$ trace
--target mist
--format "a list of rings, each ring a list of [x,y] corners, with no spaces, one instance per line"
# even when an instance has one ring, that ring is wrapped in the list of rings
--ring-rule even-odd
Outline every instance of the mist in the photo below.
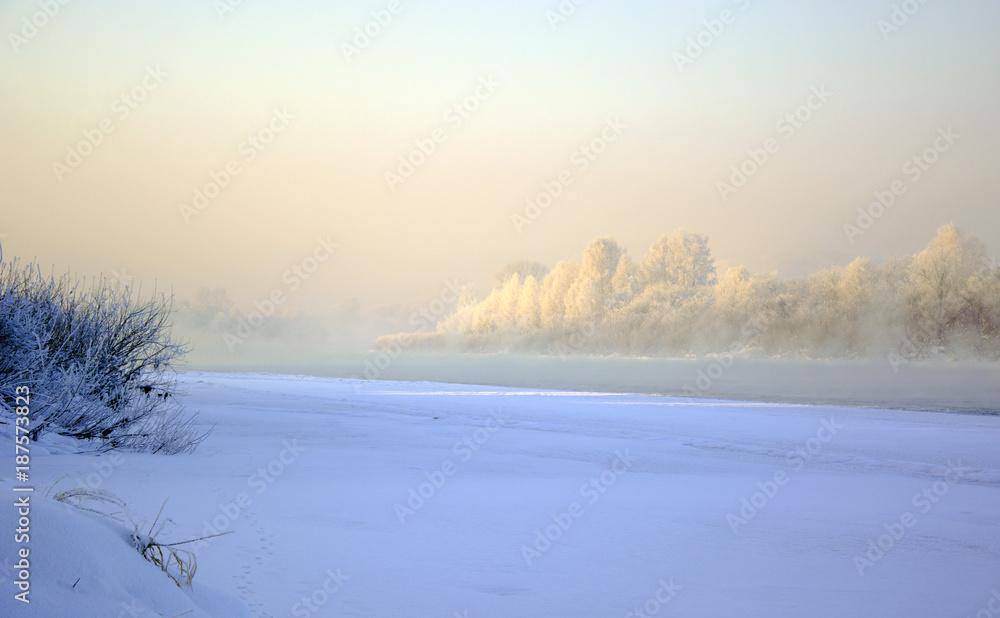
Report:
[[[668,395],[995,412],[1000,372],[1000,267],[980,240],[948,223],[918,253],[877,263],[864,257],[801,277],[778,278],[775,273],[750,273],[746,267],[730,267],[718,274],[707,237],[681,230],[661,237],[637,260],[611,238],[597,238],[589,244],[580,260],[561,260],[553,267],[527,260],[512,261],[492,275],[493,288],[483,296],[471,284],[452,280],[423,302],[365,307],[357,299],[317,312],[291,311],[272,301],[255,302],[250,312],[241,312],[224,288],[204,289],[174,304],[175,330],[190,346],[189,365],[191,369],[302,374],[370,380],[432,381]]]

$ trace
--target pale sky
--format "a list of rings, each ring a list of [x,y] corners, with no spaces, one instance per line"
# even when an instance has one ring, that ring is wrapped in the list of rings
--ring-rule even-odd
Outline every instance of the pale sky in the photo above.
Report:
[[[718,262],[791,275],[864,255],[876,259],[919,251],[942,224],[951,222],[983,239],[992,255],[1000,251],[996,182],[1000,151],[1000,4],[995,1],[904,3],[913,15],[893,14],[893,1],[763,2],[755,0],[684,2],[588,0],[555,26],[546,12],[559,10],[559,0],[480,3],[431,0],[338,3],[246,0],[221,17],[213,0],[69,2],[49,18],[35,1],[10,0],[0,9],[0,231],[5,260],[15,255],[85,275],[121,271],[186,296],[200,286],[227,288],[242,308],[278,287],[289,292],[290,306],[310,309],[356,297],[367,306],[436,297],[448,279],[488,286],[495,271],[516,258],[549,263],[579,256],[592,237],[613,236],[637,259],[659,235],[681,228],[707,235]],[[851,244],[843,226],[896,181],[905,192]],[[340,247],[292,292],[281,275],[317,251],[318,239],[328,237]],[[547,209],[518,231],[511,217],[561,176],[571,179]],[[385,172],[400,172],[398,158],[416,150],[418,139],[435,147],[403,182],[391,186]],[[768,146],[767,161],[723,199],[733,168]],[[214,176],[226,186],[196,214],[182,212]],[[374,36],[356,53],[343,50],[367,24]],[[694,50],[688,37],[710,44],[680,69],[677,56]],[[260,131],[269,144],[256,149],[246,141]],[[576,152],[596,139],[600,154]],[[918,171],[913,156],[933,158]],[[799,111],[798,127],[781,120]],[[241,173],[226,182],[227,166]]]

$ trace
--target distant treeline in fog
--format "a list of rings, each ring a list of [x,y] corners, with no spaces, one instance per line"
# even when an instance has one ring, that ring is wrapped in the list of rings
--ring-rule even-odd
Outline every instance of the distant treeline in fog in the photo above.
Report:
[[[718,353],[806,358],[959,358],[1000,359],[1000,269],[979,240],[946,224],[920,253],[876,264],[865,258],[799,278],[779,280],[770,275],[753,275],[744,266],[717,273],[706,236],[680,231],[659,238],[638,263],[612,238],[597,238],[588,245],[580,261],[561,261],[552,270],[535,262],[513,262],[497,275],[495,288],[482,300],[468,298],[431,333],[401,333],[378,338],[375,347],[393,354],[402,350],[501,351],[524,352],[685,356]]]

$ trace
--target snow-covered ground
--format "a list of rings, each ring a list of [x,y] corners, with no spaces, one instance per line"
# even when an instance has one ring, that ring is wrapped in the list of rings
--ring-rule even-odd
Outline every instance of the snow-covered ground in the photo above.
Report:
[[[756,616],[1000,616],[1000,417],[485,387],[253,375],[189,373],[182,378],[188,405],[213,432],[194,455],[64,453],[65,445],[31,461],[38,494],[64,474],[56,490],[78,485],[112,492],[126,503],[135,518],[152,520],[166,498],[164,514],[174,521],[165,538],[177,540],[234,530],[199,546],[195,594],[209,595],[201,607],[225,601],[212,588],[240,597],[255,616],[505,617]],[[84,539],[63,549],[68,554],[100,551],[103,561],[127,560],[104,522],[53,503],[32,525],[42,547],[75,514],[88,526]],[[70,590],[63,570],[57,576],[35,567],[32,594],[40,609],[45,596],[65,602],[99,589]],[[134,615],[135,591],[107,582],[102,592],[122,616]],[[13,602],[10,584],[0,604],[1,615],[33,615]],[[133,561],[88,580],[139,573],[145,563]],[[172,615],[181,597],[136,615]],[[13,523],[8,520],[0,562],[10,555]],[[152,567],[162,577],[163,595],[178,589]],[[87,614],[67,606],[65,616]]]

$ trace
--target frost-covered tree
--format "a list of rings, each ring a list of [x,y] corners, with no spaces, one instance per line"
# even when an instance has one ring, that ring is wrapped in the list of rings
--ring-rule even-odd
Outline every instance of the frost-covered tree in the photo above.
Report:
[[[651,246],[639,265],[639,282],[642,287],[653,285],[676,285],[686,288],[691,288],[715,284],[716,272],[713,259],[708,246],[708,238],[702,235],[689,233],[681,229],[669,236],[663,235]]]
[[[537,279],[532,275],[528,275],[523,284],[518,297],[515,319],[517,330],[522,333],[535,333],[540,327],[540,308],[539,304],[540,286]]]
[[[549,271],[548,267],[543,264],[537,262],[526,260],[518,260],[509,263],[495,275],[495,286],[501,286],[513,275],[518,275],[521,281],[526,281],[529,276],[534,277],[537,281],[541,281],[547,275]]]
[[[872,269],[869,261],[859,258],[846,267],[835,267],[820,271],[792,284],[792,288],[802,296],[790,330],[796,346],[817,351],[820,355],[856,353],[860,344],[858,331],[861,327],[861,317],[867,313],[872,287]]]
[[[624,252],[618,262],[615,273],[611,282],[613,298],[612,303],[612,308],[616,308],[626,305],[635,295],[638,292],[639,288],[636,276],[636,269],[626,251]]]
[[[979,270],[970,276],[962,290],[962,310],[961,321],[965,325],[968,345],[983,355],[996,360],[1000,355],[1000,272],[991,273],[984,270]]]
[[[567,297],[580,269],[579,263],[569,261],[562,261],[546,276],[542,283],[540,298],[540,319],[542,329],[551,332],[559,331],[563,326],[565,318]]]
[[[723,318],[732,323],[737,324],[748,320],[750,316],[757,312],[758,308],[755,296],[755,290],[749,270],[744,266],[728,268],[718,281],[714,289],[716,311]]]
[[[945,345],[948,332],[960,324],[967,294],[967,287],[977,274],[977,266],[985,256],[985,250],[977,239],[965,237],[952,223],[940,228],[936,236],[923,251],[915,255],[908,271],[907,302],[909,313],[909,327],[912,332],[932,332],[932,344],[940,348]]]
[[[497,322],[498,330],[503,331],[512,331],[516,329],[519,299],[521,290],[521,280],[519,275],[515,273],[506,280],[499,291],[499,303],[497,311]]]
[[[602,319],[610,307],[613,297],[612,281],[617,271],[623,252],[617,242],[610,238],[598,238],[591,242],[585,251],[577,277],[567,294],[566,309],[566,319],[572,323],[594,323]]]

